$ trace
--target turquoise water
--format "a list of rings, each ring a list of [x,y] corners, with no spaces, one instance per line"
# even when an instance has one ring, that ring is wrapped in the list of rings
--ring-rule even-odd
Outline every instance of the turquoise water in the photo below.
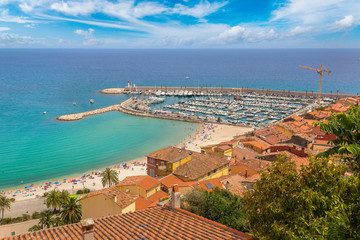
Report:
[[[26,185],[43,180],[50,180],[59,179],[63,176],[67,176],[92,170],[141,157],[148,153],[163,147],[178,143],[186,139],[195,130],[197,125],[187,123],[130,116],[116,111],[94,116],[75,122],[58,122],[51,116],[44,116],[42,120],[46,125],[41,132],[32,131],[21,138],[12,140],[1,152],[6,155],[7,159],[2,158],[1,165],[2,165],[0,181],[2,189],[18,185],[23,181],[22,185]]]

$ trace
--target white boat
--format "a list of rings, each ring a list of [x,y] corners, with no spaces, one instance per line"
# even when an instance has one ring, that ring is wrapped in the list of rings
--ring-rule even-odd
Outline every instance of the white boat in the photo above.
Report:
[[[92,99],[90,99],[90,103],[93,104],[94,102],[94,100]]]

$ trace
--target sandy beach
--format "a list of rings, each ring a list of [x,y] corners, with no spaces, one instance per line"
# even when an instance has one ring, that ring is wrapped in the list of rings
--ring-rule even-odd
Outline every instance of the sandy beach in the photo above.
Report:
[[[63,190],[68,190],[70,194],[75,194],[77,190],[87,188],[93,191],[102,188],[100,173],[105,169],[102,169],[86,173],[85,174],[72,177],[54,179],[53,181],[27,188],[22,187],[16,190],[9,190],[2,193],[9,198],[15,198],[16,201],[24,201],[41,197],[44,193],[54,189]],[[177,146],[184,147],[189,150],[200,152],[200,147],[203,146],[214,144],[230,140],[236,135],[240,135],[252,130],[252,128],[208,123],[203,123],[191,137]],[[144,175],[147,174],[146,169],[146,157],[127,162],[125,166],[124,163],[120,163],[114,166],[108,166],[110,167],[118,172],[118,177],[120,181],[128,176]]]
[[[234,126],[219,124],[207,123],[203,123],[201,126],[193,136],[185,142],[179,145],[181,147],[185,146],[185,148],[192,151],[201,152],[201,147],[204,146],[221,143],[222,142],[231,140],[234,136],[241,135],[253,130],[253,128],[247,127],[238,126]]]

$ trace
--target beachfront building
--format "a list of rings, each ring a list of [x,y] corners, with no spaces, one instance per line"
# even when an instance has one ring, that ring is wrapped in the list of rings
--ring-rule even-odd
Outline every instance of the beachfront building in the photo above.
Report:
[[[186,182],[193,181],[201,181],[209,179],[216,178],[229,174],[229,165],[230,161],[226,160],[225,157],[220,157],[204,154],[193,154],[191,161],[187,162],[176,169],[173,174],[177,177]]]
[[[111,187],[102,189],[91,192],[85,196],[81,198],[82,210],[82,219],[91,218],[97,218],[119,214],[124,213],[135,211],[135,203],[136,197],[128,195],[119,190],[115,185]]]
[[[147,174],[152,177],[156,177],[160,175],[158,175],[157,171],[164,176],[169,174],[182,164],[189,160],[188,156],[192,154],[192,152],[183,148],[179,148],[170,146],[156,151],[146,155],[147,159]],[[165,164],[169,162],[170,164],[170,168]]]
[[[115,186],[124,193],[144,197],[142,198],[147,198],[152,195],[159,191],[160,191],[160,181],[150,176],[146,175],[141,175],[139,176],[129,176],[124,179],[118,183],[119,184]]]
[[[225,142],[217,144],[201,147],[201,153],[203,153],[216,156],[222,157],[226,156],[225,157],[231,158],[233,151],[234,143],[232,142]]]
[[[164,239],[169,240],[188,239],[211,240],[250,240],[254,238],[246,234],[213,221],[201,217],[177,207],[180,204],[175,202],[171,206],[158,206],[124,214],[121,214],[94,219],[85,219],[78,223],[51,228],[6,238],[4,240],[36,239],[41,240],[52,240],[61,239],[82,240],[125,239]],[[181,198],[173,198],[179,200]]]

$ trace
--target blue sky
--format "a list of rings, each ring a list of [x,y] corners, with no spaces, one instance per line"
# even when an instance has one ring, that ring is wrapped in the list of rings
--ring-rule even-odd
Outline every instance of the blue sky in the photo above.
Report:
[[[360,0],[291,0],[287,1],[275,0],[170,0],[165,1],[101,0],[0,0],[0,47],[39,48],[356,48],[360,47]]]

